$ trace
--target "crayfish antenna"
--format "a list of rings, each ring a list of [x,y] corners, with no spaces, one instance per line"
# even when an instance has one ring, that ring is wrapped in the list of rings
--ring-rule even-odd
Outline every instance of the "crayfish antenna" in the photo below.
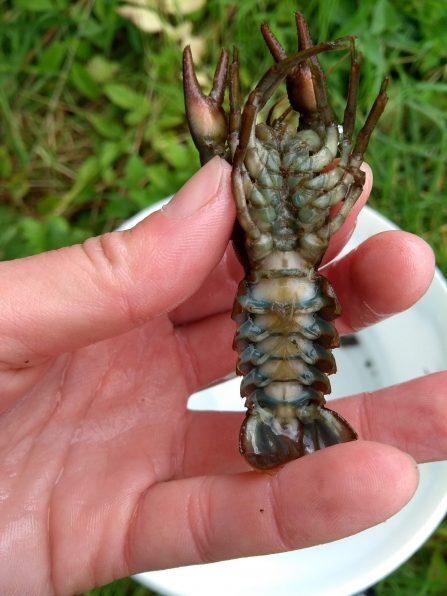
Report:
[[[223,49],[215,72],[212,89],[208,97],[203,93],[196,77],[190,46],[186,46],[183,53],[183,78],[186,114],[193,141],[199,152],[202,166],[217,155],[224,157],[225,153],[225,144],[228,133],[228,128],[226,115],[222,105],[224,98],[227,77],[228,59],[228,52]]]

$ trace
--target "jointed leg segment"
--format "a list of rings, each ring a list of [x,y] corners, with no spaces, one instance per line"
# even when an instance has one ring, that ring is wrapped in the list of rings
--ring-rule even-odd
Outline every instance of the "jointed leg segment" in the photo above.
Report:
[[[366,150],[372,133],[379,119],[385,108],[388,98],[386,94],[386,89],[389,81],[389,77],[386,77],[382,83],[379,93],[369,113],[365,124],[358,134],[355,146],[350,159],[350,165],[360,165],[363,161],[363,156]]]

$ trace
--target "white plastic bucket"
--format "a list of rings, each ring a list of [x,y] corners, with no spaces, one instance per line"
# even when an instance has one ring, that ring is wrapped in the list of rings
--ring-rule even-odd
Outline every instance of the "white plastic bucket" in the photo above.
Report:
[[[168,596],[270,596],[275,593],[284,596],[349,596],[374,584],[400,565],[419,548],[443,518],[447,510],[447,461],[420,465],[420,484],[412,500],[396,515],[382,524],[353,536],[329,544],[281,554],[248,558],[139,574],[134,578],[146,586]],[[427,294],[412,308],[355,335],[356,339],[336,351],[338,373],[331,377],[332,399],[364,391],[377,389],[447,368],[447,284],[438,270]],[[244,410],[239,393],[240,379],[233,379],[224,383],[194,394],[188,404],[191,409],[221,410]],[[354,233],[342,254],[352,250],[367,238],[380,232],[397,229],[396,225],[366,206],[361,213]],[[131,218],[121,229],[131,227],[159,208],[167,201],[162,201]]]

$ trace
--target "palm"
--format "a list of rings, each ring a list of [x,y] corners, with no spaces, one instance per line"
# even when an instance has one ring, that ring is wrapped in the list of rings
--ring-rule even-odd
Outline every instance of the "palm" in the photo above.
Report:
[[[37,585],[54,575],[52,581],[76,575],[82,567],[92,574],[107,564],[117,573],[128,574],[125,562],[126,537],[132,517],[143,493],[156,483],[166,481],[182,474],[182,440],[185,433],[186,404],[189,393],[188,383],[184,376],[178,341],[168,317],[164,316],[122,336],[56,358],[47,373],[8,416],[7,426],[14,430],[13,437],[8,437],[8,428],[2,430],[2,443],[13,463],[10,469],[10,487],[2,485],[4,492],[15,491],[2,515],[6,525],[17,519],[22,527],[29,520],[33,536],[33,549],[38,549],[32,572]],[[32,511],[23,515],[32,503]],[[11,447],[10,438],[18,441]],[[107,553],[101,552],[107,544]]]
[[[182,217],[174,222],[161,214],[147,220],[130,234],[92,241],[83,249],[75,248],[0,267],[2,334],[0,340],[2,393],[0,399],[0,532],[2,594],[72,594],[138,571],[298,548],[346,536],[379,522],[403,507],[417,484],[413,461],[394,447],[362,441],[333,447],[293,463],[273,478],[249,472],[238,454],[236,438],[241,419],[240,413],[189,412],[186,407],[189,394],[233,370],[235,357],[231,350],[232,325],[229,312],[240,271],[230,250],[219,263],[231,229],[231,205],[227,172],[221,173],[213,202],[193,216]],[[347,313],[340,321],[341,332],[377,321],[376,312],[391,314],[409,306],[425,289],[430,280],[432,257],[421,241],[401,233],[393,233],[375,240],[326,270]],[[377,394],[372,402],[365,395],[340,401],[336,407],[359,430],[362,438],[379,440],[405,449],[420,461],[445,457],[447,442],[443,434],[446,413],[442,393],[442,378],[434,376]],[[424,424],[411,422],[406,414],[418,408],[424,411]],[[336,253],[347,237],[352,220],[331,247]],[[389,408],[396,412],[394,426],[389,425]],[[381,287],[396,287],[384,298]],[[405,269],[411,252],[413,266]],[[371,309],[358,308],[366,300]]]

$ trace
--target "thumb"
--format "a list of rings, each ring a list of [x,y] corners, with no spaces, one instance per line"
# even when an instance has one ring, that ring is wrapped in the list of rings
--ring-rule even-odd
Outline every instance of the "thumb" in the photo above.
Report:
[[[230,187],[230,165],[216,157],[191,178],[164,209],[154,213],[130,230],[110,233],[87,240],[84,244],[0,264],[0,367],[30,367],[50,357],[123,333],[176,306],[197,290],[223,255],[231,233],[235,214]]]

